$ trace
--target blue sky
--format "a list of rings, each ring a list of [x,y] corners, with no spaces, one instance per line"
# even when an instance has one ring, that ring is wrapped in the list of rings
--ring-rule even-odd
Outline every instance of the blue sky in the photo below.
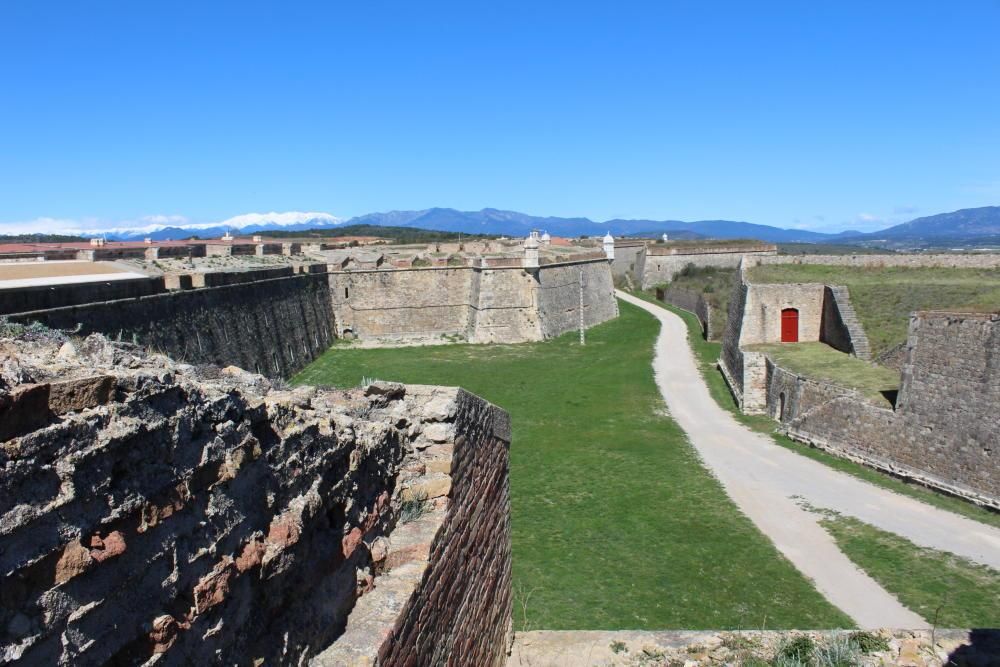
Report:
[[[205,223],[255,211],[323,211],[345,217],[372,211],[445,206],[466,209],[497,207],[541,215],[675,219],[734,219],[788,227],[873,229],[927,214],[1000,202],[1000,0],[944,2],[409,2],[64,2],[0,0],[0,231],[60,226],[52,220],[107,224],[169,218]]]

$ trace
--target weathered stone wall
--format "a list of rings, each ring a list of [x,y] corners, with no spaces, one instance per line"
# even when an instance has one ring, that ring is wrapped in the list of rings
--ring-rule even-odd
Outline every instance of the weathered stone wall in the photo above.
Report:
[[[880,255],[874,254],[852,255],[787,255],[753,256],[748,266],[776,264],[813,264],[858,267],[932,267],[955,268],[1000,268],[1000,254],[906,254],[900,253]]]
[[[493,666],[505,664],[511,629],[510,542],[508,464],[509,423],[506,413],[462,391],[453,402],[456,430],[461,433],[452,444],[431,446],[420,476],[404,487],[402,497],[447,495],[447,501],[422,518],[398,528],[390,537],[391,548],[383,564],[384,574],[376,579],[376,590],[362,599],[350,617],[345,635],[310,663],[315,667],[343,667],[349,665],[429,665],[452,664]]]
[[[6,417],[26,410],[37,421],[0,445],[0,657],[16,664],[141,664],[155,658],[159,664],[301,664],[342,642],[369,597],[392,592],[392,575],[419,568],[423,574],[403,597],[379,601],[398,631],[377,634],[371,664],[396,665],[417,656],[434,665],[446,657],[468,664],[501,664],[510,630],[510,548],[507,474],[508,422],[505,412],[461,390],[381,384],[353,391],[275,390],[266,379],[237,369],[196,370],[97,336],[64,346],[0,340],[4,361],[0,382],[0,407]],[[433,516],[441,519],[429,543],[413,541],[414,527]],[[413,510],[422,508],[429,517],[413,519]],[[106,391],[92,391],[95,375]],[[54,388],[75,382],[77,392]]]
[[[11,317],[20,321],[40,321],[51,327],[70,330],[79,326],[81,334],[102,333],[114,338],[137,342],[187,362],[238,366],[273,377],[287,377],[308,364],[332,344],[334,335],[329,283],[325,274],[304,274],[287,277],[238,283],[227,286],[179,291],[23,313]]]
[[[691,248],[658,248],[654,244],[647,248],[642,266],[641,281],[644,289],[660,284],[668,283],[689,264],[700,267],[735,268],[739,266],[743,257],[754,258],[765,258],[777,253],[775,246],[764,244],[757,249],[737,247],[714,250]]]
[[[96,282],[26,287],[0,290],[0,315],[56,308],[86,303],[125,299],[163,293],[166,289],[163,277],[150,277]]]
[[[798,319],[799,323],[798,337],[800,342],[820,341],[821,337],[821,326],[823,311],[825,286],[821,284],[749,284],[739,340],[740,346],[777,342],[781,342],[782,310],[788,308],[798,309],[799,313]]]
[[[802,376],[776,365],[771,358],[767,358],[766,395],[767,414],[779,422],[788,422],[796,419],[802,415],[837,398],[848,396],[863,402],[863,397],[848,389],[831,384],[816,381]]]
[[[719,367],[738,402],[742,405],[743,377],[743,354],[739,344],[745,307],[749,288],[745,280],[741,279],[736,282],[729,304],[726,325],[723,335]]]
[[[584,275],[584,323],[589,327],[617,316],[617,302],[614,296],[611,272],[607,260],[590,260],[581,262],[544,265],[530,272],[518,267],[453,267],[331,272],[330,277],[331,296],[339,335],[349,334],[365,339],[436,341],[458,338],[478,343],[516,343],[552,337],[577,328],[579,324],[580,272]]]
[[[824,386],[822,395],[816,388],[822,385],[778,370],[770,374],[769,401],[773,415],[781,393],[786,395],[784,420],[789,435],[859,461],[986,504],[1000,507],[1000,468],[996,460],[995,443],[1000,421],[996,406],[1000,404],[1000,315],[917,313],[911,320],[907,349],[895,411],[872,404],[853,392]],[[812,397],[803,404],[802,396],[811,392]]]
[[[638,277],[642,275],[643,266],[640,258],[644,259],[646,244],[642,242],[616,242],[615,247],[615,257],[611,265],[613,277],[618,278],[623,278],[628,274],[638,281]]]
[[[469,329],[472,306],[470,296],[473,271],[467,268],[426,268],[428,269],[333,272],[329,275],[330,292],[339,335],[351,334],[359,338],[430,339],[452,336],[466,337]]]
[[[846,353],[852,353],[854,349],[851,333],[845,323],[832,288],[825,285],[823,296],[819,339],[834,348]]]
[[[712,327],[712,308],[702,293],[689,289],[671,286],[656,289],[656,298],[666,303],[695,314],[701,323],[702,335],[706,340],[711,340],[716,333]]]
[[[556,266],[542,267],[538,274],[537,296],[542,336],[548,339],[579,328],[581,293],[582,289],[583,315],[582,320],[586,328],[618,317],[618,307],[611,273],[607,261],[600,261]],[[582,288],[580,283],[582,275]]]

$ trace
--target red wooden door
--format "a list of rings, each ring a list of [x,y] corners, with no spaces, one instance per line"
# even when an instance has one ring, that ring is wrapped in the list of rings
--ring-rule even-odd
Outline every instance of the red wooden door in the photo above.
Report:
[[[799,310],[792,308],[782,309],[781,326],[781,342],[798,342],[799,324],[798,326]]]

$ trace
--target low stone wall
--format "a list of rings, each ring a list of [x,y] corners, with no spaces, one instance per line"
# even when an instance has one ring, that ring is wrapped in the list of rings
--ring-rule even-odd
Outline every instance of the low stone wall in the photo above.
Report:
[[[811,264],[858,267],[909,267],[972,268],[1000,268],[1000,253],[986,254],[910,254],[898,253],[881,255],[873,254],[845,255],[789,255],[755,256],[749,258],[752,262],[747,266],[777,264]]]
[[[153,295],[21,313],[11,318],[20,322],[39,321],[52,328],[78,330],[81,334],[102,333],[112,338],[143,344],[187,362],[238,366],[273,377],[288,377],[304,367],[328,348],[335,338],[328,281],[325,274],[301,274],[294,276],[218,287],[176,291]]]
[[[391,632],[372,636],[370,664],[437,664],[446,656],[492,666],[503,661],[510,629],[510,548],[507,474],[508,422],[505,412],[461,390],[381,384],[353,391],[277,390],[264,378],[236,369],[197,370],[96,336],[64,345],[0,341],[7,362],[0,376],[0,400],[7,418],[20,412],[35,420],[0,446],[0,598],[0,657],[17,664],[209,664],[223,656],[233,664],[302,664],[347,642],[369,598],[392,615]],[[423,568],[409,594],[388,600],[394,573]],[[434,516],[442,518],[430,542],[413,541],[414,526]],[[76,383],[76,391],[52,391],[55,381]]]

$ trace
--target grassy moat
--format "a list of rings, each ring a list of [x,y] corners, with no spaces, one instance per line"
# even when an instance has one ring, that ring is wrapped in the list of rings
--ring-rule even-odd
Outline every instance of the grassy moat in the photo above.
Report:
[[[623,629],[826,628],[851,626],[851,620],[827,602],[728,499],[718,482],[708,473],[676,424],[669,418],[653,380],[651,362],[658,323],[638,308],[620,302],[621,317],[587,331],[587,346],[580,347],[575,333],[541,343],[514,345],[456,345],[383,349],[334,348],[293,378],[295,383],[346,387],[358,385],[364,378],[461,386],[509,410],[512,418],[511,474],[515,624],[526,629]]]

